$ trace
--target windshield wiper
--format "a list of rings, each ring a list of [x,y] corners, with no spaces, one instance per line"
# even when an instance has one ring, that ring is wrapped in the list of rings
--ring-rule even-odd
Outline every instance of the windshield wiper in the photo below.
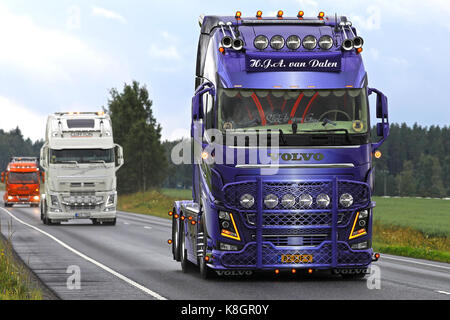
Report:
[[[107,167],[106,162],[107,161],[101,160],[90,160],[87,162],[92,163],[101,163],[106,167]]]
[[[283,145],[286,145],[287,143],[284,133],[282,129],[279,129],[280,137],[283,143]]]
[[[325,130],[301,130],[298,132],[305,133],[320,133],[337,132],[345,132],[346,136],[347,143],[348,142],[350,142],[350,135],[347,129],[343,128],[339,129],[335,129]]]
[[[59,161],[56,163],[65,164],[74,164],[78,167],[79,167],[79,163],[77,161],[73,160],[74,161]]]

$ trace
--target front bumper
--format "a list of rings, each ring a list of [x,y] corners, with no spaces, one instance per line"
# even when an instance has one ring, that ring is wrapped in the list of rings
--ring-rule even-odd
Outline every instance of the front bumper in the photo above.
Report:
[[[107,212],[101,211],[91,211],[69,212],[62,212],[48,211],[47,216],[51,219],[55,221],[64,221],[82,219],[116,219],[116,211],[111,211]]]
[[[288,268],[328,269],[351,268],[366,268],[372,261],[373,251],[369,246],[364,250],[351,250],[351,245],[365,241],[371,244],[371,218],[367,228],[367,233],[355,239],[349,239],[353,223],[357,217],[357,211],[374,207],[370,199],[370,189],[368,185],[361,182],[336,179],[315,181],[265,181],[258,178],[254,181],[245,181],[228,184],[223,189],[225,196],[225,209],[235,213],[239,220],[238,227],[243,235],[240,251],[222,251],[212,244],[210,267],[214,269],[237,269],[268,270]],[[315,197],[322,192],[330,195],[331,203],[329,208],[323,209],[313,206],[307,210],[301,208],[285,209],[280,206],[270,210],[264,207],[263,200],[267,194],[274,194],[280,198],[287,193],[291,193],[297,196],[305,192]],[[255,201],[254,208],[248,209],[241,208],[238,201],[243,192],[254,195]],[[343,208],[338,201],[340,194],[351,192],[354,196],[354,204],[348,208]],[[311,258],[293,263],[287,263],[282,260],[282,256],[307,256]],[[239,245],[238,241],[233,244]]]
[[[11,195],[4,198],[5,203],[13,205],[16,204],[39,204],[40,202],[40,197],[36,195],[28,196],[30,195],[25,195],[11,196]]]

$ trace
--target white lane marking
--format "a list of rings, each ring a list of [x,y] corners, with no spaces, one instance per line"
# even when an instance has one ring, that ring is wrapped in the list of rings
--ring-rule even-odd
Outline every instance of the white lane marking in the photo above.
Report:
[[[40,229],[21,220],[13,215],[7,210],[3,208],[0,208],[1,209],[14,219],[20,223],[33,229],[41,233],[50,238],[65,248],[79,256],[84,259],[90,262],[120,279],[137,288],[147,294],[159,300],[166,300],[168,299],[151,290],[130,279],[123,275],[110,268],[91,258],[71,247],[62,241],[58,239],[52,235]]]
[[[129,225],[131,223],[124,222],[125,225]]]
[[[442,291],[443,290],[439,290],[435,292],[448,295],[450,295],[450,292]]]
[[[146,226],[143,228],[148,229],[152,229],[152,227]]]
[[[381,259],[388,259],[405,262],[428,266],[434,267],[441,268],[445,269],[450,270],[450,267],[445,266],[441,265],[426,263],[412,260],[406,259],[396,258],[389,256],[383,255],[382,254]]]

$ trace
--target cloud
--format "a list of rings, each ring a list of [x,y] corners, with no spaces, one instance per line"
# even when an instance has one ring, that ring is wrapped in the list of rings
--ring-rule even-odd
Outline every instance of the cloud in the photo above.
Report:
[[[68,15],[68,18],[66,22],[66,27],[70,30],[77,30],[81,28],[81,11],[79,6],[74,5],[74,6],[69,7],[67,11]]]
[[[117,21],[121,23],[126,24],[127,22],[127,20],[121,15],[116,12],[103,8],[95,6],[94,7],[93,5],[92,10],[93,15],[109,19]]]
[[[361,28],[367,30],[379,30],[381,27],[381,10],[379,7],[375,6],[370,6],[366,9],[367,15],[368,16],[352,15],[352,19],[355,24],[356,25]]]
[[[31,78],[40,82],[58,83],[62,81],[69,82],[80,76],[92,78],[102,77],[120,69],[120,64],[107,54],[99,52],[86,43],[70,33],[37,25],[30,16],[22,15],[16,15],[0,4],[0,31],[2,46],[0,53],[0,68],[16,74],[27,75],[27,79]]]
[[[40,115],[14,101],[0,95],[0,114],[8,116],[0,116],[0,128],[6,131],[8,131],[19,127],[25,139],[29,138],[34,141],[45,138],[46,116]]]
[[[152,43],[149,49],[149,55],[153,58],[161,59],[163,60],[180,61],[182,58],[179,52],[179,48],[177,48],[176,44],[179,44],[179,39],[175,36],[165,31],[160,33],[160,41],[156,41]]]

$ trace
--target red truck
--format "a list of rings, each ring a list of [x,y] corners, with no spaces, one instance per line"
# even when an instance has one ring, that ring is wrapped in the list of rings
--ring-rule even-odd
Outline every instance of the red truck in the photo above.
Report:
[[[3,197],[5,207],[10,207],[16,204],[28,204],[32,207],[39,207],[40,199],[40,180],[41,176],[37,158],[23,157],[13,157],[7,167],[7,170],[1,174],[1,181],[6,184],[6,191]]]

